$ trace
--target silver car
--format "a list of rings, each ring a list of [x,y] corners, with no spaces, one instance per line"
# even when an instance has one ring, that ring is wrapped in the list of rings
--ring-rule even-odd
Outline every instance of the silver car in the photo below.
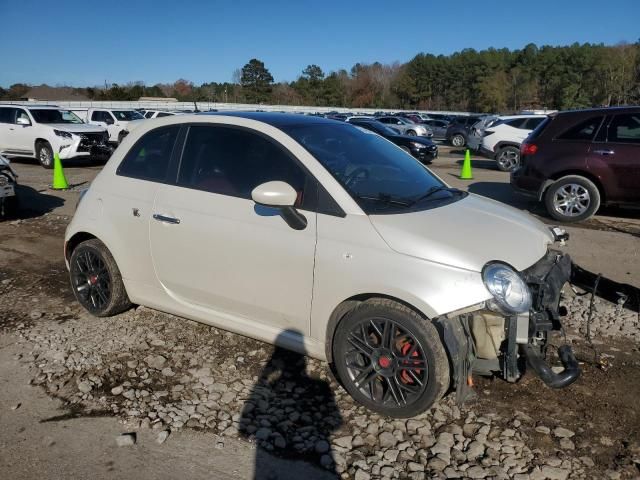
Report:
[[[418,136],[433,137],[433,132],[423,125],[417,124],[406,118],[397,116],[384,116],[375,118],[380,122],[399,131],[403,135]]]
[[[576,279],[570,258],[555,248],[554,243],[567,240],[563,231],[551,229],[528,214],[489,199],[452,188],[400,148],[376,134],[346,123],[309,116],[248,112],[171,116],[143,123],[127,136],[81,198],[65,237],[65,255],[73,291],[79,303],[94,316],[115,315],[138,303],[291,349],[333,363],[344,388],[364,406],[388,416],[411,417],[428,408],[453,387],[458,397],[465,398],[472,373],[500,375],[512,383],[522,375],[524,360],[553,388],[565,387],[577,379],[580,371],[569,346],[560,346],[559,355],[566,369],[556,374],[542,359],[553,330],[561,330],[560,290],[567,281]],[[598,294],[608,289],[605,279],[598,276]]]

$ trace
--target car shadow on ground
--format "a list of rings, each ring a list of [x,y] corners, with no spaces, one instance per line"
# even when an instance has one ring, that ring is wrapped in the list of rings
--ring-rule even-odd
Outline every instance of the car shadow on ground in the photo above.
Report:
[[[510,184],[498,182],[487,182],[482,181],[469,184],[468,191],[472,193],[496,200],[511,206],[522,210],[526,210],[537,215],[547,216],[543,206],[534,200],[518,194],[514,192]]]
[[[9,220],[26,219],[38,217],[51,212],[58,208],[63,206],[66,201],[62,198],[44,192],[46,191],[39,191],[29,186],[18,184],[16,187],[16,193],[18,200],[18,208],[16,213],[6,219]]]
[[[308,375],[306,356],[301,354],[276,346],[272,355],[260,374],[242,410],[239,432],[241,436],[256,443],[255,473],[254,480],[289,479],[303,478],[306,469],[295,472],[295,464],[290,464],[287,472],[277,471],[272,460],[272,455],[299,460],[307,460],[325,467],[323,478],[338,478],[331,450],[330,435],[342,425],[342,418],[337,407],[332,389],[328,382]],[[296,339],[302,344],[302,334],[294,330],[284,330],[275,341],[276,345],[282,345]]]
[[[468,185],[468,191],[506,204],[519,209],[528,211],[547,223],[561,224],[547,213],[543,203],[515,193],[509,183],[491,182],[475,182]],[[579,225],[585,228],[614,231],[640,237],[640,209],[628,209],[617,207],[602,207],[596,215],[588,220],[569,225]]]
[[[108,160],[107,158],[95,157],[82,157],[78,158],[61,160],[63,168],[68,168],[72,169],[77,168],[84,168],[89,167],[104,166]],[[30,165],[40,165],[39,161],[35,158],[16,157],[11,159],[11,163]]]
[[[472,168],[478,168],[490,170],[494,170],[498,171],[498,169],[495,161],[487,159],[481,158],[473,158],[473,155],[471,161]],[[455,162],[458,166],[462,167],[464,160],[458,160]]]

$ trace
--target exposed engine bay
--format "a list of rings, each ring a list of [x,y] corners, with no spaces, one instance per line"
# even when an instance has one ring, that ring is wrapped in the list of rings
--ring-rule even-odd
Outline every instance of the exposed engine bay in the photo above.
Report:
[[[457,401],[462,402],[470,395],[471,374],[490,375],[499,375],[509,382],[516,382],[529,366],[550,388],[563,388],[575,382],[580,377],[580,367],[569,345],[564,344],[558,348],[558,356],[565,369],[557,373],[546,362],[549,337],[553,332],[562,330],[561,318],[568,312],[560,303],[563,289],[576,287],[628,309],[639,312],[640,288],[619,283],[588,271],[574,264],[569,255],[551,248],[544,257],[520,274],[531,293],[531,306],[528,312],[517,314],[502,311],[489,301],[438,319],[448,348],[457,392]],[[564,234],[563,241],[569,236]]]

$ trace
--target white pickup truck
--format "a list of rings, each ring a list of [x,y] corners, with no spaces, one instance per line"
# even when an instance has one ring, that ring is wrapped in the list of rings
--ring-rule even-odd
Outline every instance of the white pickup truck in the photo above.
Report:
[[[130,121],[141,120],[145,119],[138,111],[131,109],[90,108],[82,110],[73,109],[73,112],[89,124],[94,125],[98,125],[106,128],[109,134],[109,141],[118,145],[129,132],[127,127]]]
[[[81,157],[110,156],[113,149],[108,143],[108,135],[105,128],[95,125],[88,125],[70,111],[53,106],[19,105],[0,105],[0,153],[6,157],[20,157],[37,158],[42,166],[46,168],[53,168],[53,153],[59,153],[60,159],[67,159]]]

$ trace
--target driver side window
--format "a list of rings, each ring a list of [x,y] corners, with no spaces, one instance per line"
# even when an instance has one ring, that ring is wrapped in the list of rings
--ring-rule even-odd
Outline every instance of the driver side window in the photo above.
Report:
[[[31,124],[31,121],[28,115],[25,110],[21,109],[16,109],[15,122],[17,124],[25,125],[27,124]]]
[[[261,135],[248,130],[230,127],[195,125],[190,127],[183,153],[178,180],[178,185],[222,195],[250,199],[252,190],[262,183],[277,180],[286,182],[295,189],[298,194],[296,205],[303,209],[312,210],[314,199],[312,195],[306,195],[308,176],[301,166],[281,147]]]

